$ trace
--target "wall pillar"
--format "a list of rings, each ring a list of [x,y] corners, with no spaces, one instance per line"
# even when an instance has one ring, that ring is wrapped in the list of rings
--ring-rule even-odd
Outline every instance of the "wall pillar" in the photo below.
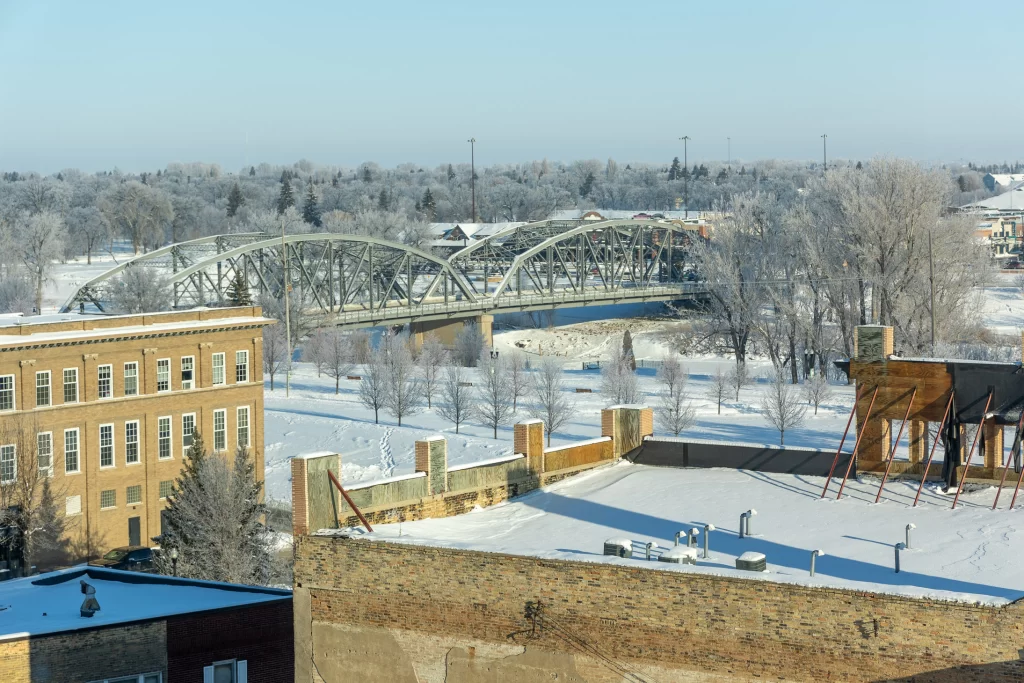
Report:
[[[911,463],[922,463],[927,457],[927,453],[929,448],[928,439],[928,422],[924,421],[912,420],[909,426],[909,458]]]
[[[415,471],[426,473],[428,495],[442,494],[447,491],[447,440],[441,436],[433,436],[415,442]]]
[[[341,506],[340,495],[329,479],[328,471],[333,472],[340,482],[341,474],[341,456],[337,454],[321,454],[308,456],[297,456],[291,460],[292,485],[293,529],[293,536],[305,535],[323,528],[337,528],[339,513]]]
[[[1003,426],[995,424],[991,421],[985,423],[984,432],[984,468],[994,470],[1002,466],[1004,443],[1004,431]]]
[[[36,364],[36,360],[19,360],[20,373],[18,380],[21,384],[16,390],[16,408],[19,410],[28,410],[36,407],[36,384],[34,368]],[[54,386],[53,372],[51,370],[51,406],[56,402],[53,396]]]
[[[864,429],[857,456],[859,463],[866,463],[870,469],[871,464],[883,462],[888,456],[891,446],[891,426],[889,420],[865,414],[871,402],[872,387],[867,386],[856,406],[856,422],[858,430]],[[854,349],[854,357],[857,363],[885,363],[894,351],[894,331],[891,326],[871,325],[862,325],[855,328]],[[878,414],[873,407],[873,415]]]
[[[602,410],[601,416],[602,436],[611,437],[613,442],[613,457],[618,458],[638,447],[642,444],[644,436],[653,435],[653,411],[650,407],[635,405],[619,405]]]
[[[92,402],[98,400],[98,379],[97,374],[98,358],[98,354],[82,354],[83,361],[81,377],[79,377],[79,402]]]
[[[544,473],[544,424],[542,420],[534,419],[514,424],[514,453],[526,455],[527,464],[531,474],[538,476]]]

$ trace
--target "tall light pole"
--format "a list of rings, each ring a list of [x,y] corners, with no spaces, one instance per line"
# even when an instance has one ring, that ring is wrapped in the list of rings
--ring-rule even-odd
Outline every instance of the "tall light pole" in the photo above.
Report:
[[[727,165],[730,169],[731,171],[731,137],[727,137],[728,151],[727,161]]]
[[[285,237],[285,221],[282,215],[281,220],[281,239],[283,266],[283,293],[285,314],[287,363],[286,370],[286,399],[290,394],[290,376],[292,356],[289,295],[290,284],[287,249]]]
[[[824,170],[827,171],[827,135],[822,133],[821,137],[823,140],[823,162]]]
[[[684,178],[684,210],[685,212],[684,217],[688,218],[688,183],[689,175],[687,149],[687,143],[690,138],[686,136],[678,138],[684,142],[684,169],[685,173]]]
[[[475,137],[468,139],[468,141],[471,145],[471,185],[472,207],[472,222],[476,224],[475,197]]]

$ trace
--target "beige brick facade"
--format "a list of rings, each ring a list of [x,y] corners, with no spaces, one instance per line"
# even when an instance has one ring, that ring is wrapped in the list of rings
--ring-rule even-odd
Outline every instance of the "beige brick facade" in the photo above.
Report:
[[[40,439],[49,438],[52,462],[51,485],[61,512],[68,512],[72,559],[96,555],[129,542],[129,524],[138,525],[140,542],[147,546],[160,531],[161,487],[177,478],[183,463],[186,419],[192,419],[210,451],[219,439],[226,453],[232,453],[246,433],[259,477],[263,472],[262,328],[273,321],[263,318],[258,306],[133,316],[83,316],[72,321],[34,325],[28,317],[18,326],[0,327],[0,378],[14,378],[13,408],[0,413],[0,444],[19,444],[18,467],[27,467],[39,454]],[[129,388],[137,383],[135,396]]]

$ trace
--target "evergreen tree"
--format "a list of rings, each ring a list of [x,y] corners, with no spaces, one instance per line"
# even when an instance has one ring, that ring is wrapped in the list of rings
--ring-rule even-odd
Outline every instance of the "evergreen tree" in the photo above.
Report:
[[[226,297],[232,306],[253,306],[253,301],[250,293],[242,269],[236,269],[234,277],[226,292]]]
[[[371,169],[367,166],[363,169],[363,182],[369,183],[373,181]]]
[[[385,188],[382,188],[379,195],[378,200],[378,208],[380,211],[387,212],[389,209],[390,203],[388,194]]]
[[[229,218],[235,216],[238,210],[245,201],[237,181],[232,188],[228,196],[227,215]]]
[[[447,178],[449,182],[453,182],[456,178],[456,174],[451,164],[449,164],[447,171]]]
[[[332,178],[332,186],[334,187],[338,187],[339,185],[339,181],[337,177],[333,177],[335,178]]]
[[[858,161],[856,165],[856,170],[862,170],[863,166],[861,161]]]
[[[321,215],[321,211],[317,202],[317,198],[312,182],[308,186],[305,201],[303,208],[303,217],[304,221],[319,228],[322,226]]]
[[[595,181],[595,175],[589,171],[580,189],[580,196],[585,197],[589,196],[593,188],[593,185]]]
[[[629,363],[631,370],[635,372],[636,368],[635,354],[634,353],[631,336],[629,329],[624,332],[622,347],[622,358]]]
[[[430,221],[433,221],[436,213],[436,202],[429,188],[427,188],[424,193],[421,203],[422,208]]]
[[[679,178],[681,170],[680,162],[678,157],[674,157],[668,173],[668,180],[673,181]]]
[[[252,177],[256,176],[256,172],[254,166],[251,166],[249,172],[250,177]]]
[[[280,194],[278,199],[277,208],[279,215],[283,214],[288,208],[295,205],[295,200],[289,180],[286,178],[283,179]]]

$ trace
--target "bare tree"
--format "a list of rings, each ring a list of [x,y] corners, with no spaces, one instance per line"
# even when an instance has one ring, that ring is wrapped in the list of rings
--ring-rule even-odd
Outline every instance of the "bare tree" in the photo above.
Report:
[[[20,533],[16,535],[7,534],[0,540],[0,544],[13,541],[20,535],[26,569],[40,561],[56,564],[66,561],[67,543],[65,536],[68,522],[57,506],[57,500],[63,498],[65,490],[53,484],[53,459],[55,450],[50,433],[40,433],[34,419],[11,417],[0,422],[0,527],[16,527]]]
[[[263,327],[263,369],[265,374],[269,375],[271,383],[271,392],[275,387],[275,376],[288,361],[287,356],[287,344],[286,333],[280,324]]]
[[[73,208],[68,214],[66,220],[69,237],[73,244],[87,256],[87,264],[91,264],[92,253],[98,249],[100,245],[108,239],[110,231],[109,226],[101,213],[94,206]]]
[[[656,376],[667,388],[670,396],[674,396],[677,390],[682,390],[685,385],[687,378],[686,369],[679,360],[676,354],[665,355],[662,361],[661,367],[657,371]]]
[[[571,418],[575,409],[575,402],[571,396],[564,391],[562,363],[555,357],[546,357],[541,361],[540,366],[534,374],[532,385],[533,395],[536,401],[535,407],[532,411],[533,416],[544,421],[548,445],[550,446],[552,433],[560,430]]]
[[[735,393],[735,400],[739,401],[740,390],[750,382],[749,374],[745,363],[738,363],[731,366],[726,376],[727,381],[729,385]]]
[[[722,371],[721,367],[717,367],[715,373],[711,378],[711,383],[708,390],[708,398],[717,403],[717,412],[720,416],[722,404],[730,387],[730,383],[726,374]]]
[[[659,419],[674,436],[678,436],[681,432],[692,427],[696,424],[696,411],[685,392],[680,388],[674,393],[662,394],[659,401],[658,411]]]
[[[631,354],[620,351],[615,351],[610,359],[602,363],[602,393],[606,394],[616,404],[629,404],[636,403],[639,399],[639,389],[637,376],[632,368],[633,359]]]
[[[803,392],[809,404],[813,405],[814,411],[814,415],[817,415],[819,405],[829,400],[832,395],[832,391],[827,378],[823,373],[818,372],[813,374],[807,378],[803,386]]]
[[[111,293],[111,301],[116,311],[123,313],[142,313],[168,310],[172,303],[172,289],[170,283],[155,269],[140,267],[129,267],[123,272],[122,276],[115,284]]]
[[[421,391],[416,373],[416,365],[413,359],[407,335],[389,334],[382,341],[381,345],[386,366],[385,381],[385,407],[391,415],[395,417],[401,427],[403,417],[415,413],[421,401]]]
[[[97,205],[111,227],[131,239],[134,251],[137,255],[143,246],[162,240],[164,232],[164,226],[170,224],[174,217],[172,206],[166,194],[162,191],[133,180],[112,186],[98,198]]]
[[[513,398],[513,410],[517,410],[517,403],[519,399],[524,397],[530,388],[531,383],[527,368],[528,363],[525,354],[518,350],[514,350],[507,353],[506,358],[506,366],[509,377],[509,382]]]
[[[328,376],[335,379],[335,394],[340,393],[340,377],[349,375],[353,371],[354,365],[351,358],[351,348],[348,334],[339,328],[331,328],[324,331],[320,338],[320,350],[323,357],[324,370]]]
[[[474,367],[481,356],[484,346],[484,340],[478,326],[474,323],[466,322],[454,339],[453,360],[466,367]]]
[[[35,288],[34,303],[37,313],[42,311],[44,285],[51,278],[55,259],[60,258],[64,243],[67,238],[65,225],[61,216],[48,210],[37,214],[25,215],[17,222],[15,238],[12,245],[25,268],[30,274]]]
[[[30,313],[34,306],[34,292],[31,282],[21,267],[7,268],[0,280],[0,313],[6,313],[17,312],[25,314]]]
[[[438,414],[455,424],[456,434],[458,434],[460,425],[471,415],[474,397],[468,381],[469,375],[468,371],[456,364],[446,366],[440,385],[441,398],[437,408]]]
[[[494,437],[496,440],[498,427],[507,424],[514,416],[513,397],[505,361],[503,357],[493,358],[487,353],[483,352],[477,365],[477,370],[480,383],[477,393],[476,413],[481,419],[484,424],[492,428]]]
[[[309,336],[307,340],[302,347],[302,360],[311,363],[316,367],[318,378],[321,377],[326,360],[326,352],[327,336],[330,329],[318,326]]]
[[[780,444],[784,446],[784,436],[786,431],[799,427],[804,422],[806,415],[806,407],[800,404],[797,387],[789,384],[784,372],[776,369],[771,378],[770,383],[764,392],[762,410],[765,419],[780,432]]]
[[[447,353],[436,335],[431,334],[427,336],[422,345],[418,362],[421,372],[423,389],[428,403],[428,408],[432,408],[434,397],[442,380],[443,368],[450,363]]]
[[[1024,295],[1024,272],[1020,272],[1014,276],[1013,280],[1014,286],[1023,297]]]
[[[386,360],[382,349],[378,346],[372,353],[369,363],[365,364],[359,389],[360,402],[366,407],[374,411],[375,424],[379,423],[379,411],[386,406],[388,383],[388,369]]]

